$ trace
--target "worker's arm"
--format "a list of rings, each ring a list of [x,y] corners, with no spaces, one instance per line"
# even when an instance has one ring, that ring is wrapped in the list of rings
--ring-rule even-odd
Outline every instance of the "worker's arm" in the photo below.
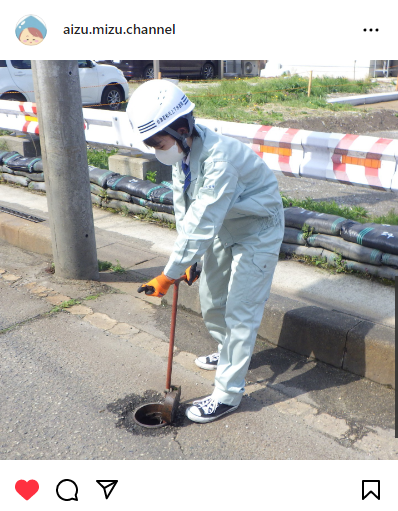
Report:
[[[175,279],[180,277],[191,264],[198,261],[210,245],[220,229],[228,210],[238,182],[238,172],[230,163],[223,161],[214,161],[205,166],[204,173],[204,182],[196,198],[192,203],[184,217],[179,223],[178,236],[174,246],[174,250],[164,271],[165,275]]]
[[[183,189],[184,185],[184,181],[180,178],[182,171],[179,171],[178,165],[175,166],[173,166],[173,173],[172,177],[173,183],[173,204],[175,215],[177,232],[181,231],[180,230],[180,226],[184,218],[186,209]]]

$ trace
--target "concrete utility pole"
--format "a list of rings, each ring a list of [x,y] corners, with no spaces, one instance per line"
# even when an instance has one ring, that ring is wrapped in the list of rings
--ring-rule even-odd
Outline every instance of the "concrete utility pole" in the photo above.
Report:
[[[70,60],[56,61],[37,60],[32,62],[33,80],[38,113],[41,147],[46,186],[55,270],[55,274],[63,278],[85,280],[99,280],[98,266],[92,209],[85,137],[78,63]]]

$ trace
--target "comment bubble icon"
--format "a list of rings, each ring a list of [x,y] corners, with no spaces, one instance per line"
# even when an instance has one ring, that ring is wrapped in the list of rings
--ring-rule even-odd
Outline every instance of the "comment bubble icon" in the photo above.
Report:
[[[58,484],[56,488],[56,493],[59,499],[66,501],[78,501],[78,488],[76,484],[73,480],[67,479],[62,479]]]

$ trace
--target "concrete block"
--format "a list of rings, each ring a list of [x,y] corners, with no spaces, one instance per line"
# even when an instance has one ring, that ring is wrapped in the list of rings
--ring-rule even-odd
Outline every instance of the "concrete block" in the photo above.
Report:
[[[2,278],[7,281],[11,282],[15,282],[22,278],[22,277],[17,275],[11,274],[4,274]]]
[[[347,333],[357,325],[361,320],[352,316],[314,306],[310,306],[298,301],[272,294],[266,306],[262,322],[259,329],[258,334],[273,344],[306,356],[314,358],[339,368],[342,366]]]
[[[100,313],[96,313],[92,314],[89,314],[84,317],[83,320],[88,322],[92,325],[98,328],[105,330],[109,330],[117,324],[117,321],[111,318],[106,314]]]
[[[28,225],[28,221],[20,219],[11,215],[4,213],[0,213],[0,238],[9,243],[13,245],[19,246],[19,229],[23,226]]]
[[[358,325],[348,332],[346,351],[343,368],[348,371],[368,378],[381,384],[390,385],[395,389],[395,330],[386,326],[372,323],[367,321],[361,321]]]
[[[66,309],[66,313],[67,312],[73,315],[84,315],[93,314],[93,310],[89,307],[82,305],[75,305]]]
[[[0,238],[11,244],[23,249],[46,255],[52,255],[52,250],[50,229],[47,222],[39,223],[35,223],[4,213],[0,213]]]
[[[156,172],[157,174],[156,182],[160,183],[165,180],[170,181],[172,177],[171,166],[167,166],[159,162],[153,154],[144,154],[141,156],[132,156],[120,154],[109,156],[109,169],[114,172],[124,175],[128,175],[145,180],[148,172]]]
[[[21,137],[6,135],[0,137],[0,146],[4,144],[6,145],[8,151],[16,151],[23,156],[28,157],[40,157],[41,154],[40,141],[38,136],[34,135],[30,137]]]
[[[55,306],[60,305],[65,302],[67,302],[71,300],[71,297],[67,296],[68,295],[57,294],[52,296],[47,296],[46,299],[49,303]]]
[[[49,294],[48,293],[54,290],[43,286],[36,286],[30,290],[30,293],[37,295],[41,295],[41,294],[45,293]]]
[[[28,222],[28,225],[21,227],[19,239],[20,248],[41,254],[51,256],[53,255],[50,228],[47,222],[37,223]]]

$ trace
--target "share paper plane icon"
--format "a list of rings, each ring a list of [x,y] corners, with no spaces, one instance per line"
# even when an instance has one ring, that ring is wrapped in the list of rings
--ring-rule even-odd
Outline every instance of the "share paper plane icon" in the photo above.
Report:
[[[118,482],[118,480],[96,480],[97,483],[101,486],[104,491],[105,497],[105,499],[108,499],[115,487]]]

